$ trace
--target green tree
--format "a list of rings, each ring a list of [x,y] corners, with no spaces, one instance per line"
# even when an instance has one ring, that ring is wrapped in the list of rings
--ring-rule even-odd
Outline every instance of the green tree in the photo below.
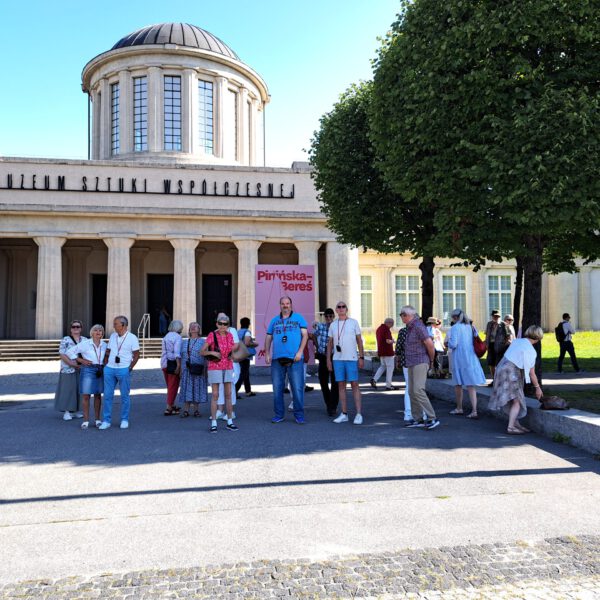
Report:
[[[451,254],[477,264],[477,260],[521,257],[524,270],[523,328],[541,321],[541,285],[543,268],[551,272],[573,270],[575,254],[591,259],[599,255],[600,193],[600,114],[598,65],[600,57],[600,0],[416,0],[402,3],[402,11],[376,60],[372,101],[369,106],[370,130],[377,157],[376,163],[389,187],[406,202],[420,202],[430,207],[438,231],[450,232]]]
[[[320,127],[312,139],[309,154],[313,169],[312,174],[323,210],[328,219],[328,226],[336,234],[338,241],[360,247],[369,248],[382,253],[407,252],[416,257],[426,256],[428,245],[437,233],[428,211],[418,204],[408,205],[385,183],[376,165],[375,153],[369,138],[367,110],[372,97],[372,83],[363,83],[350,87],[340,98],[331,111],[321,118]],[[421,315],[426,318],[432,314],[433,298],[433,258],[428,256],[420,262],[423,286]]]

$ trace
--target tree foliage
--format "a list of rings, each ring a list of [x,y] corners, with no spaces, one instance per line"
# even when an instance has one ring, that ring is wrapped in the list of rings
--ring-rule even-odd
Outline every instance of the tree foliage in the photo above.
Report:
[[[417,0],[403,3],[403,11],[382,48],[376,62],[372,101],[369,106],[370,130],[383,178],[394,192],[408,202],[420,202],[429,207],[438,230],[450,233],[451,254],[475,263],[479,260],[524,256],[525,278],[524,326],[541,318],[541,286],[542,260],[546,269],[553,272],[575,269],[574,255],[595,259],[600,253],[598,230],[600,226],[600,101],[599,96],[600,0],[445,0]]]

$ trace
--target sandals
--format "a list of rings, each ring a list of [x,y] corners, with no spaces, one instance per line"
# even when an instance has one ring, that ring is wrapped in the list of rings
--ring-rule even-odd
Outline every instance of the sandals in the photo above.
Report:
[[[464,413],[465,412],[461,409],[454,409],[449,412],[450,415],[463,415]]]
[[[523,435],[526,433],[525,432],[519,429],[515,428],[507,428],[507,429],[506,433],[510,435]]]
[[[163,414],[165,416],[177,415],[180,411],[180,408],[176,406],[171,406],[166,409]]]
[[[478,413],[474,412],[469,413],[471,414],[466,415],[467,420],[468,419],[477,420],[479,419]]]
[[[196,410],[193,415],[195,417],[197,418],[202,416],[201,415],[201,414],[199,410]]]
[[[186,418],[190,416],[190,413],[186,410],[180,414],[180,418]]]
[[[83,431],[84,430],[88,429],[89,425],[89,422],[87,421],[83,421],[80,427]]]

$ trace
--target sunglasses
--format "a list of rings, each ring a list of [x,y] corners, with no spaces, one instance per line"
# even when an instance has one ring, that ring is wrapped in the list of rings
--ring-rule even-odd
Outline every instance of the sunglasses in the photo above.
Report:
[[[348,307],[345,305],[337,305],[336,308],[339,309],[343,309]]]
[[[71,325],[71,328],[81,329],[83,327],[80,325]]]
[[[222,326],[227,326],[230,324],[227,322],[218,321],[217,324],[217,325]]]

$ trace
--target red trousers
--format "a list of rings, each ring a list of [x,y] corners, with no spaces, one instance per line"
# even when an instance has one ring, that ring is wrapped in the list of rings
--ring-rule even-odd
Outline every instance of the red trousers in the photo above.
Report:
[[[173,406],[175,402],[177,395],[180,383],[180,379],[179,375],[168,374],[166,368],[162,369],[167,388],[167,406]]]

